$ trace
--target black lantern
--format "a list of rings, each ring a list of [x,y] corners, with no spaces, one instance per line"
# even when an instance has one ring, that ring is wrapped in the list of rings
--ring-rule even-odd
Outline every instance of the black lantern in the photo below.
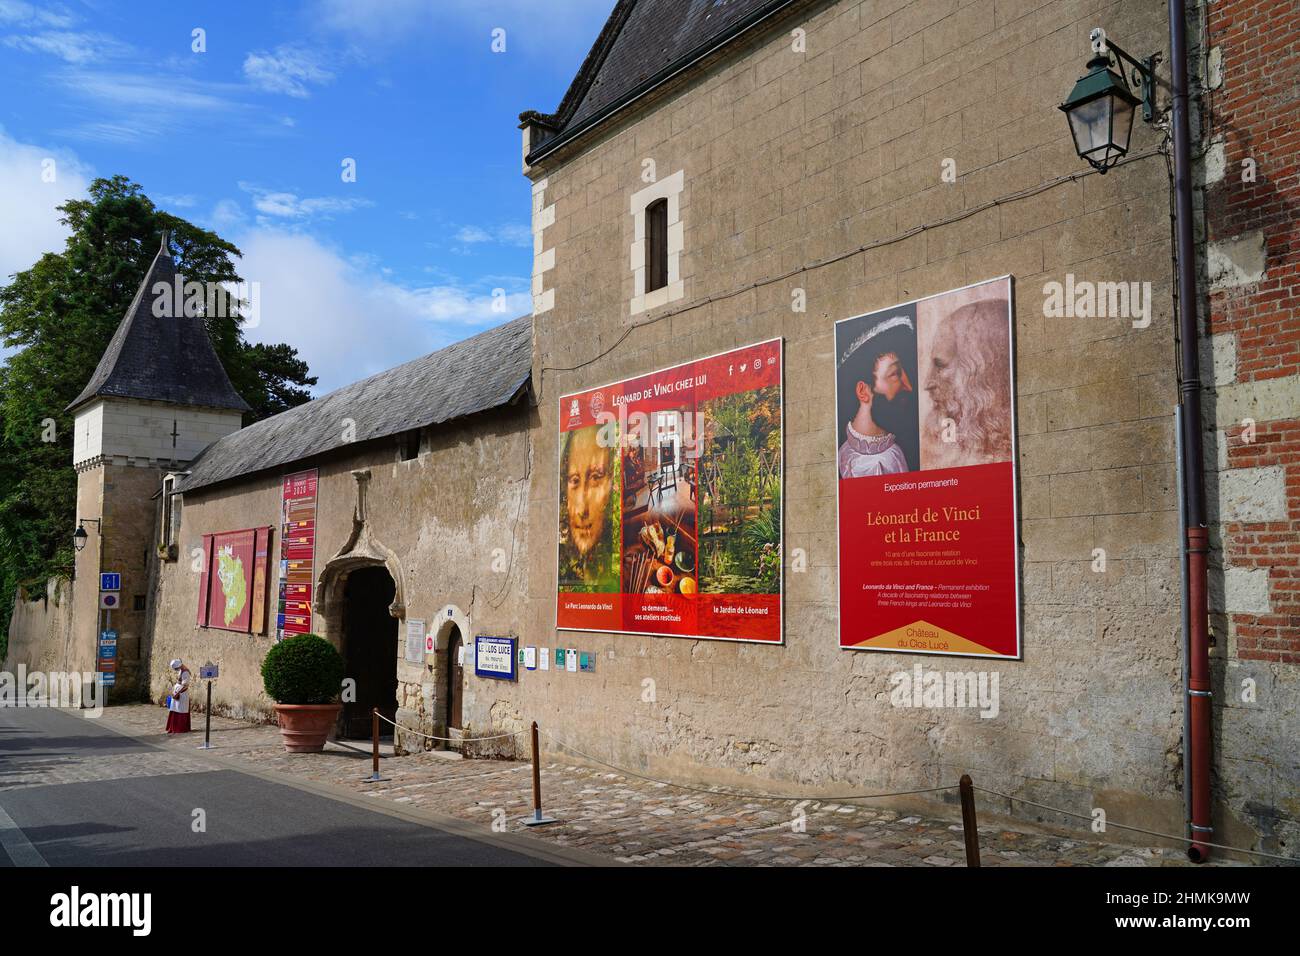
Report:
[[[79,552],[83,550],[88,540],[88,534],[84,526],[86,522],[94,522],[99,529],[100,523],[100,519],[90,519],[78,518],[78,526],[73,536],[74,546],[75,550]]]
[[[1094,55],[1087,63],[1089,72],[1078,80],[1065,102],[1059,108],[1067,114],[1077,153],[1103,174],[1128,153],[1136,108],[1141,103],[1147,122],[1154,116],[1154,67],[1159,55],[1155,55],[1140,63],[1107,40],[1099,28],[1092,32]],[[1141,84],[1141,97],[1135,94],[1124,74],[1123,66],[1116,72],[1110,59],[1113,51],[1120,60],[1130,62],[1134,68],[1134,79]]]

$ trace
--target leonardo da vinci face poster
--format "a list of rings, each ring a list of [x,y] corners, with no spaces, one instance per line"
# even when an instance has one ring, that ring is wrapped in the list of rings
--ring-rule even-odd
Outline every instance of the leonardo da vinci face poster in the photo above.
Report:
[[[559,520],[557,628],[770,643],[782,641],[782,398],[781,339],[773,339],[559,399]]]
[[[1004,277],[838,322],[835,331],[837,414],[839,632],[841,648],[1019,659],[1021,655],[1014,396],[1012,279]]]

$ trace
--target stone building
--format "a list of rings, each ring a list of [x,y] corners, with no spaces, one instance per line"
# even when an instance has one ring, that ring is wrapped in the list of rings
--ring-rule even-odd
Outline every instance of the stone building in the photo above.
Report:
[[[1094,26],[1141,55],[1169,49],[1167,5],[1157,0],[729,0],[723,3],[620,0],[555,113],[522,113],[524,172],[533,185],[533,314],[243,430],[163,468],[156,453],[138,488],[112,482],[123,508],[157,508],[140,655],[148,695],[163,693],[170,656],[221,662],[214,702],[230,714],[267,714],[257,663],[275,638],[287,477],[315,475],[309,626],[341,647],[369,705],[422,732],[516,730],[536,719],[552,740],[656,778],[819,793],[914,789],[951,783],[967,771],[984,787],[1027,800],[1171,833],[1185,833],[1180,537],[1174,408],[1179,399],[1168,176],[1159,127],[1136,120],[1129,156],[1103,177],[1082,163],[1057,107],[1084,70]],[[1300,828],[1296,695],[1297,438],[1294,88],[1300,4],[1258,1],[1223,0],[1191,12],[1199,103],[1214,102],[1214,123],[1203,118],[1204,368],[1212,480],[1215,841],[1285,853]],[[1020,652],[993,662],[842,650],[838,640],[836,322],[1007,275],[1013,278]],[[762,643],[557,629],[557,528],[561,527],[562,397],[779,338],[783,387],[781,640]],[[263,631],[196,625],[207,536],[271,529]],[[919,661],[932,670],[995,672],[1001,692],[995,718],[968,708],[899,708],[890,688]],[[1083,282],[1132,284],[1132,308],[1113,314],[1060,316],[1045,305],[1050,287]],[[473,639],[505,635],[549,658],[505,681],[473,674]],[[168,400],[214,429],[225,420],[205,402],[132,395],[129,415]],[[30,649],[50,621],[23,611],[10,646]],[[413,656],[405,637],[412,622],[435,646]],[[585,670],[558,667],[559,648],[581,650]],[[1237,182],[1242,160],[1258,162],[1258,180]]]

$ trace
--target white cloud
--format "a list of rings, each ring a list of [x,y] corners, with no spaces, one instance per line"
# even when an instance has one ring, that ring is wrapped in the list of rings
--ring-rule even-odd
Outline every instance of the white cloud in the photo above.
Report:
[[[212,228],[219,232],[229,231],[233,227],[246,225],[246,218],[238,203],[230,199],[222,199],[216,203],[210,216],[210,223]]]
[[[68,137],[115,143],[137,142],[180,131],[205,131],[209,136],[214,115],[250,115],[252,106],[237,99],[248,91],[242,85],[203,81],[175,73],[144,73],[66,68],[53,73],[53,79],[75,97],[87,101],[81,110],[88,118],[77,126],[57,131]]]
[[[93,177],[92,171],[72,154],[35,145],[17,142],[0,130],[0,208],[3,212],[4,226],[0,230],[0,285],[8,284],[11,274],[30,268],[44,252],[62,251],[69,230],[58,221],[61,214],[55,208],[71,198],[83,198]],[[54,182],[42,181],[47,161],[53,161]]]
[[[324,217],[374,205],[371,200],[359,197],[314,197],[300,198],[293,192],[269,190],[250,183],[240,181],[240,189],[252,195],[254,209],[264,216],[291,219],[304,219]]]
[[[494,242],[505,245],[522,246],[531,246],[533,242],[531,228],[517,224],[508,224],[490,229],[473,225],[462,226],[455,235],[456,241],[466,244],[474,244]]]
[[[284,94],[298,98],[307,98],[310,94],[308,86],[325,84],[333,79],[333,74],[322,66],[317,54],[302,48],[281,45],[272,52],[260,51],[248,53],[243,64],[244,75],[253,85],[267,92]]]
[[[525,247],[533,245],[533,234],[530,226],[517,224],[502,225],[498,230],[498,240],[504,244]]]
[[[125,55],[132,50],[129,46],[103,34],[67,31],[50,31],[42,33],[27,35],[11,35],[4,38],[4,44],[12,48],[34,53],[45,53],[58,57],[66,62],[79,65],[96,60]]]
[[[229,98],[240,89],[232,84],[208,83],[177,75],[159,75],[103,71],[65,70],[57,75],[58,81],[70,90],[107,105],[160,113],[173,112],[205,112],[230,110],[242,105]]]
[[[27,27],[40,27],[61,28],[70,26],[75,22],[75,18],[69,14],[52,9],[52,5],[37,6],[20,0],[0,0],[0,22],[16,24]]]
[[[318,395],[404,362],[530,311],[532,298],[523,290],[503,296],[504,310],[494,309],[491,288],[448,281],[436,285],[410,286],[391,281],[369,256],[347,257],[307,234],[257,227],[233,238],[244,254],[237,268],[245,280],[259,283],[260,326],[247,332],[251,341],[287,342],[297,348],[319,379]],[[527,279],[519,278],[508,285],[517,290],[526,289]]]

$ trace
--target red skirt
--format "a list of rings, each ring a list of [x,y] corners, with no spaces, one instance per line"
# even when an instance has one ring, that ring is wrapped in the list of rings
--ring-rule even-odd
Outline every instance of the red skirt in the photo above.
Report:
[[[168,734],[177,733],[186,733],[191,731],[190,714],[170,711],[168,715],[166,726],[166,731]]]

